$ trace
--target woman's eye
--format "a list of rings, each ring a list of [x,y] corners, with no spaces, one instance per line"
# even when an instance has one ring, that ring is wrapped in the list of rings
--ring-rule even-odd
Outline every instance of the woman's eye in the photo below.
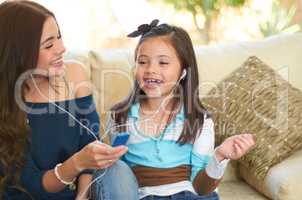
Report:
[[[49,49],[52,47],[53,47],[53,45],[49,45],[44,48]]]

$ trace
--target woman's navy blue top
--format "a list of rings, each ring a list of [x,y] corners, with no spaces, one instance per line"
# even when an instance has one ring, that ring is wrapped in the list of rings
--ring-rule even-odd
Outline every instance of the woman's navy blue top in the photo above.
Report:
[[[27,110],[28,122],[31,128],[31,140],[30,151],[27,156],[27,162],[26,166],[22,172],[21,179],[22,184],[34,199],[43,200],[68,200],[75,199],[76,191],[71,190],[67,186],[63,191],[56,193],[50,193],[45,190],[42,184],[42,178],[46,171],[54,168],[58,163],[62,163],[95,139],[99,134],[99,118],[92,95],[70,100],[55,102],[57,105],[71,113],[74,117],[90,129],[94,134],[89,133],[86,129],[82,127],[68,114],[59,109],[51,103],[34,103],[26,102]],[[6,192],[7,199],[23,199],[26,197],[21,195],[18,191],[8,189],[7,194]]]

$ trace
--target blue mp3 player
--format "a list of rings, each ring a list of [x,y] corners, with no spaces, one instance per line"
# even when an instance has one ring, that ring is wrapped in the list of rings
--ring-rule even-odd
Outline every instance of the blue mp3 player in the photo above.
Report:
[[[118,134],[116,138],[115,137],[113,144],[112,142],[112,147],[114,147],[122,145],[126,145],[126,144],[128,140],[130,135],[127,133],[122,133]]]

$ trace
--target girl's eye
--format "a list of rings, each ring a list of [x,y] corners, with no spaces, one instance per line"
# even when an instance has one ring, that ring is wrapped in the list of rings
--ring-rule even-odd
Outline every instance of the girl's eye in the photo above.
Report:
[[[143,61],[138,61],[138,64],[142,65],[147,63]]]
[[[166,62],[160,62],[160,65],[168,65],[170,63]]]

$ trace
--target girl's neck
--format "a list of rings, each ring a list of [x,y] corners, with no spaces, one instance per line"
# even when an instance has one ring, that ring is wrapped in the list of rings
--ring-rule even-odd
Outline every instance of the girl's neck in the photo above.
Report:
[[[179,110],[179,102],[176,100],[172,98],[172,95],[171,98],[165,98],[161,99],[157,98],[149,98],[141,102],[140,109],[139,113],[143,120],[139,123],[139,129],[143,134],[148,136],[157,137],[162,133],[164,132],[167,126],[175,116],[176,114]],[[148,121],[144,121],[147,120],[148,118]]]
[[[149,98],[141,102],[141,108],[145,113],[149,113],[151,114],[158,111],[159,109],[159,112],[171,112],[173,108],[172,108],[176,100],[171,96],[172,97],[165,98],[167,97],[159,98]]]

